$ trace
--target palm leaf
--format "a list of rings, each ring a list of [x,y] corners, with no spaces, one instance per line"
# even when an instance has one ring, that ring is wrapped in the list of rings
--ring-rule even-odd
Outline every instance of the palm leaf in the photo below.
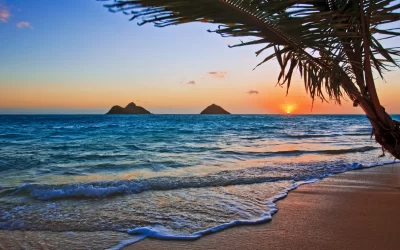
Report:
[[[139,19],[139,25],[151,23],[158,27],[194,22],[204,22],[216,24],[220,24],[217,30],[212,31],[224,36],[258,38],[258,39],[240,43],[231,47],[259,44],[265,44],[264,48],[256,52],[257,56],[262,52],[270,52],[270,48],[274,47],[274,51],[268,54],[258,66],[276,57],[281,68],[277,84],[286,84],[289,89],[293,71],[297,67],[304,80],[306,88],[312,98],[319,97],[325,101],[322,89],[326,91],[328,97],[340,103],[340,98],[343,96],[341,86],[352,99],[357,95],[361,95],[364,90],[362,77],[364,52],[361,45],[360,7],[356,0],[289,0],[285,1],[275,0],[166,0],[116,0],[112,3],[104,5],[112,12],[121,12],[132,16],[130,20]],[[398,12],[400,5],[393,5],[391,0],[364,0],[364,11],[368,19],[368,25],[372,27],[370,36],[371,54],[370,58],[371,62],[380,74],[387,69],[388,64],[396,64],[394,57],[400,54],[397,48],[385,49],[372,34],[396,36],[400,34],[392,30],[378,29],[380,25],[394,22],[400,18]]]

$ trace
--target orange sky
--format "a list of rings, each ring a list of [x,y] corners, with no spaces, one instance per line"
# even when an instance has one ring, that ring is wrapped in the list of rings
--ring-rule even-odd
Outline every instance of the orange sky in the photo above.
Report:
[[[362,113],[361,108],[353,108],[351,103],[344,101],[341,107],[332,103],[323,103],[319,100],[315,101],[313,109],[311,109],[311,100],[306,94],[300,79],[294,80],[288,96],[285,89],[275,85],[274,81],[255,80],[255,83],[249,84],[235,81],[234,77],[227,76],[226,79],[209,79],[192,86],[179,82],[174,82],[157,85],[157,90],[140,85],[124,86],[116,88],[95,84],[81,84],[79,88],[72,88],[67,84],[40,84],[17,86],[0,85],[0,108],[7,109],[55,109],[66,110],[93,109],[105,111],[115,104],[123,106],[132,101],[155,113],[198,113],[207,106],[213,103],[220,105],[232,113],[256,113],[260,114],[271,113],[285,113],[289,107],[292,114],[334,114],[343,113],[347,114]],[[396,97],[400,95],[400,88],[393,83],[396,78],[400,76],[399,72],[393,72],[388,75],[387,83],[377,82],[378,89],[382,103],[390,113],[400,113],[400,107]],[[255,89],[260,93],[251,95],[247,93],[251,89]]]

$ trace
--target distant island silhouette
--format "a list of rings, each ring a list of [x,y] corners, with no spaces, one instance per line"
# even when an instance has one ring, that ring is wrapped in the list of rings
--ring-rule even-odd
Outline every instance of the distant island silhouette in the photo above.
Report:
[[[209,106],[200,113],[201,114],[230,114],[229,112],[225,110],[221,107],[215,104],[213,104]]]
[[[131,102],[124,108],[120,106],[117,105],[112,107],[109,112],[105,113],[108,114],[152,114],[144,108],[140,106],[136,106],[136,104],[132,102]]]

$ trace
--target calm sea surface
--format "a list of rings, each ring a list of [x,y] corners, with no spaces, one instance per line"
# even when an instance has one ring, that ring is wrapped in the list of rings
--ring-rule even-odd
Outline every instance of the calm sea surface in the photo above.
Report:
[[[148,236],[163,238],[197,238],[210,232],[238,224],[251,224],[270,220],[276,209],[272,202],[300,183],[312,181],[337,173],[363,167],[369,167],[393,161],[390,157],[381,157],[381,148],[370,137],[371,127],[365,116],[324,116],[220,115],[144,115],[134,116],[78,115],[11,115],[0,117],[0,240],[11,229],[17,239],[23,229],[25,239],[38,237],[44,234],[58,239],[58,243],[46,243],[48,248],[79,248],[79,244],[95,249],[121,246]],[[101,237],[101,240],[84,242],[76,239]],[[13,247],[17,248],[27,243],[15,240]]]

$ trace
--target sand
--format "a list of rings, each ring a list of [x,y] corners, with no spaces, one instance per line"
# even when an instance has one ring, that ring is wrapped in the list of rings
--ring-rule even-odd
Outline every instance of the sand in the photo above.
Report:
[[[393,249],[400,250],[400,163],[367,169],[353,171],[335,175],[313,184],[304,185],[289,193],[287,198],[277,203],[279,210],[271,222],[255,226],[240,226],[207,236],[195,241],[167,241],[152,239],[147,239],[125,248],[125,250],[146,249],[172,250],[179,249],[249,249],[253,250],[260,249],[383,249],[388,250]]]

